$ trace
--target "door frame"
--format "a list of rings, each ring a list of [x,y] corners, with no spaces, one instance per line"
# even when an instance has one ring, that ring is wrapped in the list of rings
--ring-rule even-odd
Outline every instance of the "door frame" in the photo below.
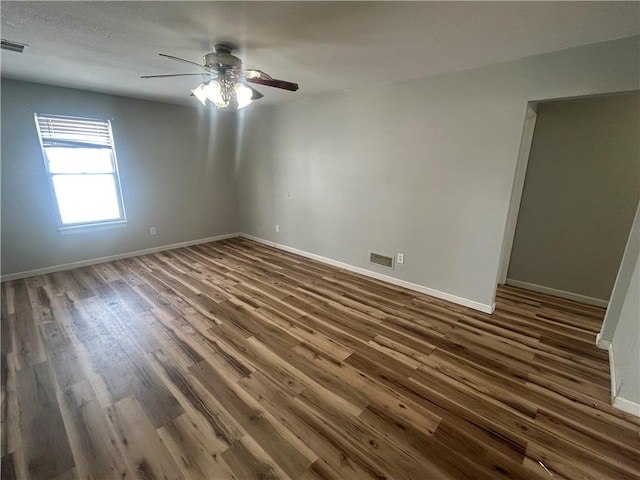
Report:
[[[534,133],[537,117],[537,102],[529,102],[527,106],[524,122],[514,178],[503,240],[497,280],[498,285],[505,285],[512,251],[515,234],[527,169]]]

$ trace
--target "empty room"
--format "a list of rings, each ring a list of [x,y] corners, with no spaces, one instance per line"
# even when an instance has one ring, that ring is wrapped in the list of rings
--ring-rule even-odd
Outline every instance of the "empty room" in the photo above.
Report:
[[[0,2],[1,214],[1,479],[334,480],[424,480],[493,479],[638,480],[640,474],[640,2],[378,2],[4,1]]]

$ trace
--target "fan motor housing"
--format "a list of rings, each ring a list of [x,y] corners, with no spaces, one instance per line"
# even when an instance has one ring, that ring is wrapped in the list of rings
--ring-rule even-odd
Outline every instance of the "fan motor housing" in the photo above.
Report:
[[[237,57],[231,54],[231,48],[226,45],[219,44],[215,46],[215,51],[207,54],[203,57],[205,66],[210,68],[214,67],[235,68],[242,69],[242,61]]]

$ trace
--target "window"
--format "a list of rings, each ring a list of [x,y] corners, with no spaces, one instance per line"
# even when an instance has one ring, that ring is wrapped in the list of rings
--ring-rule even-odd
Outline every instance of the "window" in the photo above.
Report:
[[[99,225],[122,224],[126,222],[119,181],[116,158],[110,122],[105,120],[35,114],[36,122],[46,167],[57,205],[61,230],[76,227]]]

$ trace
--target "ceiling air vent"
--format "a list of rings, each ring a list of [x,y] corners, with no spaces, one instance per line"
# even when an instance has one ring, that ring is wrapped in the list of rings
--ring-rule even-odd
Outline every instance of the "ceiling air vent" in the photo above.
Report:
[[[393,269],[393,257],[391,257],[371,252],[369,252],[369,262],[382,266]]]
[[[1,39],[1,45],[0,45],[2,49],[11,51],[19,53],[22,53],[26,44],[22,44],[10,41],[3,39]]]

